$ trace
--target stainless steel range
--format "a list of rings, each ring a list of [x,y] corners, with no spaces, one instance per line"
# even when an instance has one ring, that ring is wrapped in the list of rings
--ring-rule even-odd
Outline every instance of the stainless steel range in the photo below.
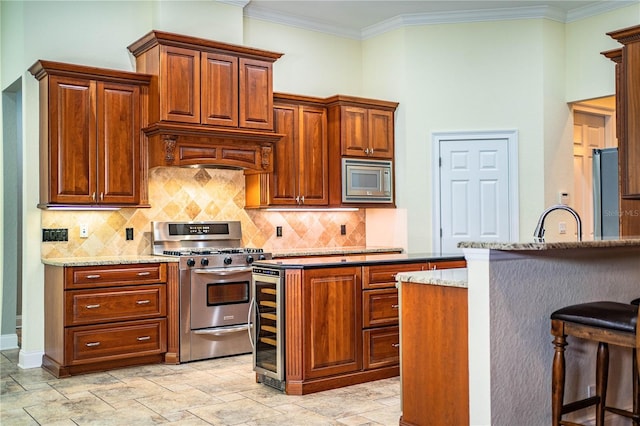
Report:
[[[252,324],[248,320],[251,298],[251,265],[254,260],[271,259],[272,255],[258,248],[241,248],[241,225],[239,221],[222,222],[153,222],[153,255],[179,256],[180,330],[180,361],[184,362],[252,352],[249,334]]]

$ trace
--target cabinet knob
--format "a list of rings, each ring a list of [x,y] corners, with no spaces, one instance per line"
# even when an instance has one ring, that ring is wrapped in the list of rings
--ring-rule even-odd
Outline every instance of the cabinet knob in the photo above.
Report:
[[[369,153],[369,148],[365,148],[364,152],[368,155]]]
[[[86,343],[85,346],[90,347],[96,347],[100,345],[100,342],[88,342],[90,343]]]
[[[145,341],[150,340],[150,336],[141,336],[136,338],[138,339],[136,340],[141,341]]]
[[[100,307],[100,304],[94,304],[90,305],[85,305],[86,309],[96,309]]]
[[[398,304],[394,304],[390,306],[393,308],[391,309],[398,309],[399,307],[399,305]]]
[[[91,275],[87,275],[86,278],[89,279],[97,279],[101,277],[101,275],[99,274],[95,274]]]
[[[142,305],[149,304],[150,302],[150,300],[140,300],[136,301],[137,306],[138,305]]]
[[[397,348],[401,345],[399,343],[395,343],[391,345],[392,347]]]
[[[146,276],[150,275],[150,272],[146,271],[144,272],[140,272],[136,275],[141,276]]]
[[[91,198],[93,201],[97,201],[96,194],[96,192],[93,192],[92,196],[91,194]]]
[[[302,196],[301,199],[301,204],[304,204],[304,196]]]

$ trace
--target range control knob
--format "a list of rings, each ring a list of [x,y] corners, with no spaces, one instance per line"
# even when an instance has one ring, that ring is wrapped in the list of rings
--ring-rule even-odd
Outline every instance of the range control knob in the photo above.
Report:
[[[263,254],[262,253],[259,257],[259,260],[266,260],[266,256]]]
[[[193,267],[195,264],[195,260],[193,258],[189,258],[186,263],[188,265],[186,266]]]
[[[251,264],[255,261],[254,260],[253,256],[249,255],[246,258],[246,263]]]
[[[230,265],[232,262],[232,258],[230,257],[225,257],[223,261],[224,264],[226,265]]]
[[[206,266],[210,263],[209,262],[208,258],[202,258],[200,263],[201,263],[202,266]]]

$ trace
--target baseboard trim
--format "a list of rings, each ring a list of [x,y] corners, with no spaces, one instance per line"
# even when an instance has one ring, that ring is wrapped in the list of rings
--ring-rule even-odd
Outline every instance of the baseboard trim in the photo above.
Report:
[[[0,335],[0,350],[16,349],[19,347],[18,344],[18,337],[16,333],[12,334]]]
[[[18,367],[23,369],[38,368],[42,366],[42,358],[45,352],[41,351],[37,351],[27,352],[24,350],[19,351],[19,356]]]

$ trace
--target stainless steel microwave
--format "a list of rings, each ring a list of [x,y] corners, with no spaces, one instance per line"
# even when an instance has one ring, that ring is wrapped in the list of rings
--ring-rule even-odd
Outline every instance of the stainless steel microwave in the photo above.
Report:
[[[342,203],[388,203],[393,202],[393,176],[392,161],[388,160],[354,159],[352,158],[342,158]]]

